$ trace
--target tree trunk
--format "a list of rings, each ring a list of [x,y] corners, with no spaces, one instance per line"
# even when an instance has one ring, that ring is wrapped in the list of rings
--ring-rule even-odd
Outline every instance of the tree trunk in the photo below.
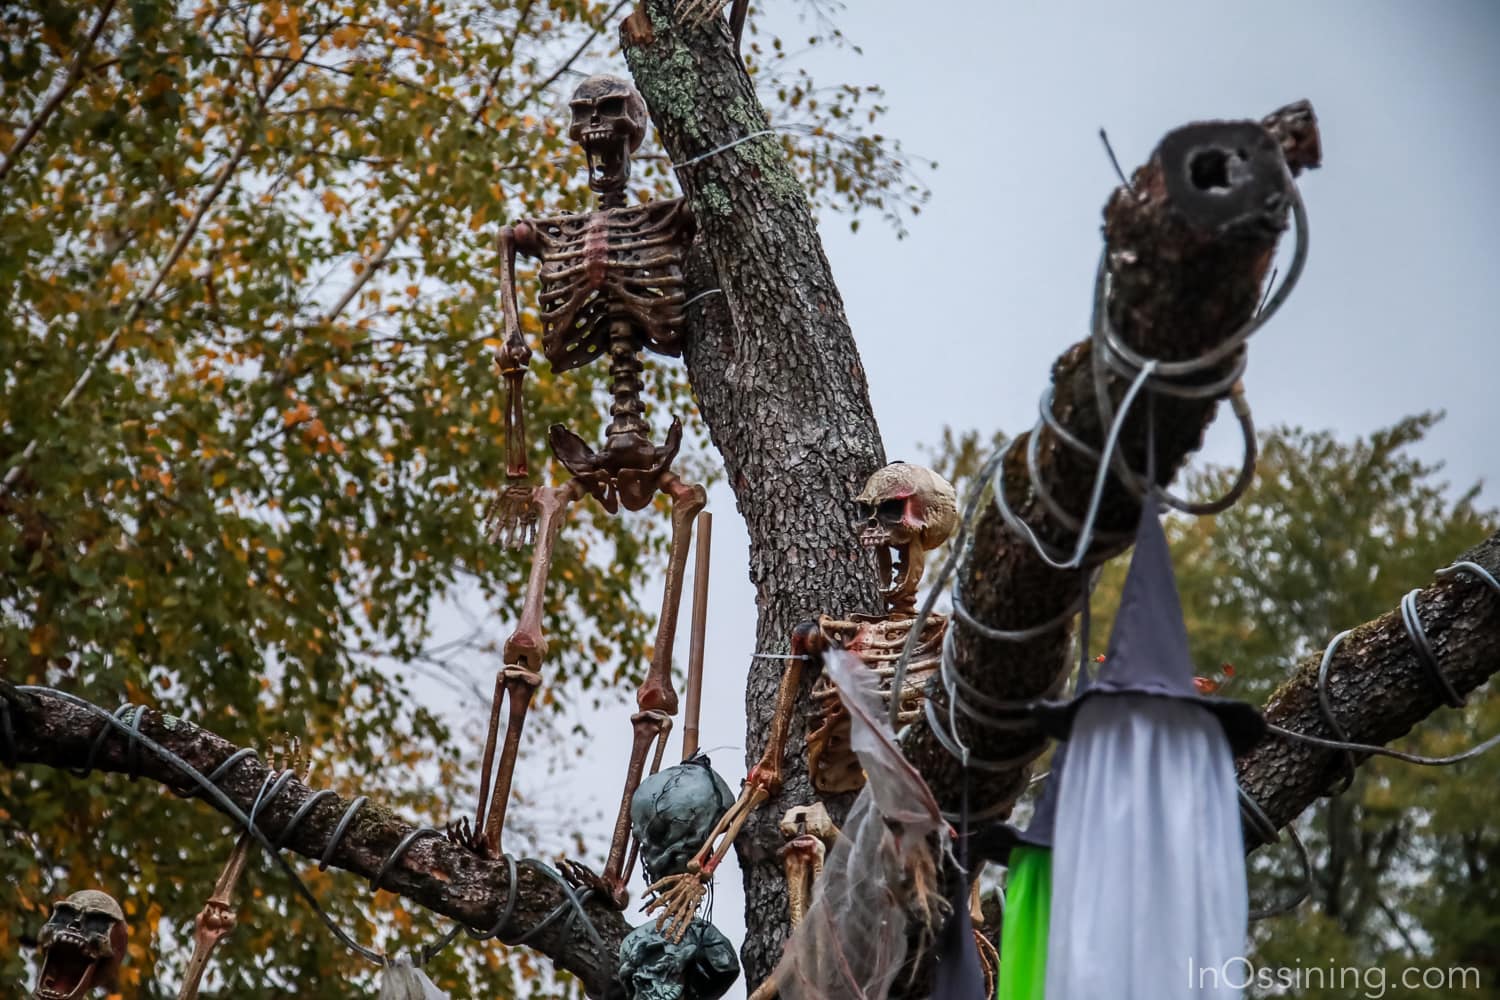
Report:
[[[872,560],[858,542],[852,498],[885,458],[860,359],[801,184],[790,167],[779,139],[764,134],[677,170],[702,238],[689,269],[689,299],[718,287],[690,309],[686,364],[704,418],[750,533],[749,568],[757,593],[757,650],[785,654],[792,626],[821,612],[839,615],[881,608]],[[651,39],[623,30],[626,57],[671,160],[680,164],[765,128],[767,119],[721,20],[681,32],[670,21],[671,0],[648,0]],[[741,952],[750,986],[759,982],[777,959],[788,919],[778,821],[788,806],[813,800],[804,754],[806,697],[802,698],[790,728],[783,792],[754,814],[735,843],[745,882],[747,935]],[[751,660],[745,694],[747,718],[746,768],[763,753],[784,660]],[[838,821],[847,803],[826,802]]]
[[[625,53],[697,219],[702,239],[689,261],[691,335],[685,352],[688,371],[750,534],[750,573],[757,590],[759,652],[785,652],[792,625],[819,612],[842,615],[881,607],[872,563],[856,541],[851,498],[884,458],[862,368],[804,193],[774,136],[747,138],[765,127],[765,117],[721,21],[683,31],[672,23],[673,0],[647,0],[625,30]],[[1195,155],[1237,132],[1199,132],[1200,147],[1162,148],[1107,205],[1105,233],[1113,282],[1108,312],[1123,341],[1145,355],[1169,359],[1192,357],[1221,342],[1253,314],[1284,221],[1289,179],[1261,164],[1242,173],[1194,169]],[[1400,735],[1440,703],[1395,615],[1358,629],[1334,661],[1332,692],[1336,712],[1354,739],[1379,743]],[[1083,571],[1052,571],[1012,536],[992,508],[977,523],[975,553],[961,579],[968,606],[980,620],[1010,629],[1033,625],[1060,613],[1081,590]],[[803,751],[805,698],[792,725],[783,795],[757,813],[738,842],[748,902],[743,957],[750,987],[762,980],[777,957],[787,918],[776,821],[787,806],[812,800]],[[481,928],[500,918],[510,886],[506,868],[430,837],[417,843],[382,883],[432,910]],[[1472,690],[1500,664],[1500,600],[1469,579],[1429,587],[1421,599],[1423,617],[1443,668],[1459,691]],[[1001,699],[1030,698],[1052,687],[1066,664],[1066,630],[1023,645],[994,643],[958,625],[957,668],[979,691]],[[85,764],[104,723],[56,697],[18,695],[0,685],[14,734],[12,749],[0,727],[0,755],[57,767]],[[1335,753],[1272,737],[1239,761],[1241,781],[1279,827],[1305,809],[1338,773]],[[601,997],[609,989],[626,923],[621,914],[590,906],[602,943],[557,922],[529,942]],[[1097,446],[1104,428],[1094,395],[1089,344],[1071,347],[1054,367],[1055,413],[1072,434]],[[1163,398],[1155,406],[1157,479],[1166,483],[1200,440],[1216,404]],[[412,827],[371,804],[332,855],[332,864],[370,877]],[[188,724],[148,713],[140,730],[208,773],[237,748]],[[1080,514],[1094,470],[1046,433],[1039,445],[1040,475],[1066,508]],[[1297,732],[1327,733],[1317,708],[1315,659],[1279,690],[1267,709],[1270,720]],[[754,660],[747,685],[747,764],[760,757],[783,661]],[[1043,539],[1067,546],[1072,534],[1047,515],[1025,480],[1025,450],[1016,451],[1003,469],[1006,497]],[[1293,170],[1317,164],[1319,143],[1309,108],[1285,108],[1266,122]],[[946,804],[957,801],[959,770],[920,725],[907,734],[906,749]],[[522,869],[512,939],[565,900],[554,884]],[[99,740],[95,768],[139,774],[176,785],[181,779],[148,753],[133,761],[122,738]],[[321,856],[347,803],[330,797],[294,833],[287,846],[309,857]],[[1008,808],[1027,771],[1021,765],[985,776],[972,800],[976,809]],[[1031,752],[1037,741],[961,728],[976,756],[996,758]],[[249,760],[230,772],[221,784],[242,810],[250,807],[266,771]],[[1136,501],[1113,482],[1103,498],[1101,528],[1129,529],[1137,510]],[[296,783],[261,815],[274,838],[310,791]],[[1144,467],[1144,425],[1135,418],[1126,424],[1123,453],[1134,468]],[[1500,574],[1500,542],[1492,538],[1472,557]],[[1250,202],[1251,210],[1226,215],[1218,208]],[[1219,205],[1192,193],[1219,188]]]

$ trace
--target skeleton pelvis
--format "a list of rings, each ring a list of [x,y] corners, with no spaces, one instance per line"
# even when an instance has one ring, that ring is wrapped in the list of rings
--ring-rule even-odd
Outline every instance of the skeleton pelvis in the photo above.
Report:
[[[612,437],[601,451],[594,451],[576,434],[559,424],[551,425],[549,439],[554,456],[609,513],[615,513],[621,506],[630,511],[640,510],[650,504],[658,490],[662,475],[668,471],[680,447],[682,434],[681,422],[675,416],[663,444],[658,447],[642,436],[633,434]]]

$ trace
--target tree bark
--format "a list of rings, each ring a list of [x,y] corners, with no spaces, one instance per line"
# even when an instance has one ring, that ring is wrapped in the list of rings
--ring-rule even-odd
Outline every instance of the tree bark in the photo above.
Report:
[[[140,747],[132,751],[125,736],[85,708],[53,696],[21,692],[0,681],[0,712],[8,711],[14,754],[0,730],[0,760],[12,765],[34,763],[56,768],[82,769],[89,763],[93,746],[102,739],[91,763],[95,770],[136,775],[185,791],[196,786],[173,766]],[[380,886],[474,929],[491,930],[502,915],[512,887],[506,864],[486,860],[437,836],[419,839],[383,879]],[[584,907],[602,939],[602,948],[579,927],[569,928],[566,916],[551,923],[526,943],[578,977],[591,996],[604,996],[618,966],[618,947],[629,928],[621,913],[606,905],[591,902]],[[414,826],[372,801],[360,810],[330,859],[330,866],[371,878]],[[185,721],[147,709],[138,730],[207,776],[241,748]],[[527,867],[518,867],[515,910],[499,940],[512,943],[566,900],[559,886]],[[284,847],[308,858],[320,859],[351,800],[331,795],[319,802],[288,836]],[[274,845],[294,813],[315,791],[295,779],[257,815],[257,825]],[[238,807],[248,814],[269,770],[253,756],[236,765],[217,784]]]
[[[1418,659],[1396,610],[1353,630],[1331,662],[1328,688],[1333,709],[1352,741],[1378,745],[1400,737],[1442,704],[1436,685]],[[183,776],[148,752],[132,753],[119,733],[87,710],[57,698],[23,693],[0,681],[0,762],[10,765],[33,763],[55,768],[82,768],[105,727],[93,764],[97,771],[138,775],[178,789],[185,787]],[[506,865],[487,861],[438,838],[420,839],[382,881],[382,887],[468,926],[490,928],[501,915],[510,890]],[[1422,622],[1445,676],[1461,695],[1475,690],[1500,670],[1500,595],[1470,576],[1441,580],[1417,596]],[[1343,754],[1272,734],[1238,760],[1239,780],[1279,829],[1297,817],[1340,777]],[[621,913],[595,903],[585,909],[604,942],[602,949],[579,928],[556,923],[527,943],[579,978],[591,997],[612,993],[620,943],[629,928]],[[362,810],[331,858],[331,866],[371,878],[398,843],[415,827],[373,803]],[[1307,658],[1264,707],[1268,721],[1297,733],[1332,738],[1317,702],[1318,655]],[[144,717],[139,730],[207,775],[240,749],[193,725],[152,711]],[[564,902],[563,893],[550,881],[522,868],[515,913],[501,939],[510,943]],[[307,858],[320,858],[350,801],[333,796],[318,804],[284,845]],[[218,784],[241,810],[248,811],[269,772],[253,757],[232,769]],[[260,812],[261,828],[273,842],[313,790],[296,781]],[[1500,576],[1499,532],[1462,556]],[[1252,827],[1246,826],[1247,849],[1264,846]],[[778,912],[768,919],[778,929],[785,921]]]
[[[816,615],[877,611],[881,606],[872,559],[857,540],[853,499],[871,472],[884,464],[884,454],[860,359],[801,183],[792,171],[778,137],[764,134],[713,154],[714,150],[766,128],[767,119],[722,20],[683,30],[671,21],[672,0],[648,0],[649,33],[637,14],[622,31],[626,57],[668,153],[675,164],[712,154],[678,169],[677,176],[698,223],[700,240],[689,266],[689,297],[704,296],[690,309],[686,364],[707,428],[720,453],[750,538],[749,571],[757,593],[757,650],[785,654],[793,625]],[[789,806],[813,800],[804,754],[808,676],[790,728],[782,793],[753,814],[735,843],[745,882],[747,935],[741,952],[750,986],[757,984],[777,960],[787,921],[785,882],[777,822]],[[762,755],[785,660],[751,660],[746,685],[746,768]],[[824,800],[838,821],[847,803]]]
[[[1357,628],[1340,645],[1330,663],[1327,688],[1333,713],[1346,731],[1348,742],[1382,746],[1400,737],[1445,704],[1440,689],[1420,659],[1396,609]],[[1443,579],[1421,591],[1416,600],[1420,617],[1443,674],[1461,696],[1475,690],[1500,669],[1500,595],[1471,575]],[[1345,765],[1342,752],[1271,734],[1236,761],[1240,784],[1258,802],[1278,829],[1288,824],[1339,781]],[[1264,710],[1268,721],[1285,729],[1326,739],[1337,739],[1319,707],[1317,677],[1322,653],[1307,657],[1269,700]],[[1458,558],[1477,563],[1500,579],[1500,536],[1500,531]],[[1254,849],[1265,842],[1248,822],[1245,829],[1247,848]]]
[[[819,612],[841,615],[880,608],[874,566],[854,535],[852,497],[884,457],[862,367],[805,195],[774,136],[753,136],[767,121],[721,21],[681,31],[672,21],[673,0],[647,0],[624,30],[625,54],[698,222],[701,239],[689,261],[690,305],[686,367],[750,533],[750,574],[757,591],[759,652],[785,652],[792,625]],[[1104,216],[1112,289],[1107,311],[1125,343],[1149,357],[1191,358],[1227,338],[1253,314],[1285,219],[1286,177],[1260,168],[1223,177],[1193,169],[1194,150],[1163,147],[1110,200]],[[1413,656],[1398,617],[1388,615],[1356,631],[1333,662],[1334,708],[1354,739],[1378,743],[1399,736],[1438,705],[1437,692]],[[1048,569],[989,509],[976,524],[976,550],[961,579],[968,606],[981,622],[1021,629],[1055,617],[1080,593],[1085,572]],[[773,966],[787,920],[776,821],[787,806],[813,799],[804,763],[805,698],[791,727],[783,793],[754,816],[737,844],[747,888],[745,970],[752,988]],[[499,918],[509,891],[507,869],[436,839],[424,839],[389,874],[382,886],[473,927],[486,927]],[[1445,581],[1423,592],[1423,619],[1445,670],[1459,691],[1471,690],[1500,665],[1499,602],[1471,581]],[[1066,629],[1026,644],[998,644],[956,624],[957,669],[977,689],[997,699],[1025,699],[1050,690],[1066,664]],[[1240,760],[1241,781],[1279,826],[1297,816],[1334,778],[1339,759],[1331,752],[1272,737]],[[56,698],[9,696],[17,759],[55,766],[82,766],[104,722]],[[609,991],[626,922],[620,914],[598,905],[588,907],[604,946],[556,924],[529,942],[599,997]],[[1055,413],[1072,434],[1097,446],[1103,436],[1087,342],[1070,347],[1054,368]],[[1155,407],[1157,480],[1167,483],[1199,441],[1217,403],[1162,398]],[[332,865],[370,877],[412,826],[371,804],[332,855]],[[194,726],[151,713],[140,729],[207,773],[237,749]],[[1038,466],[1053,495],[1079,515],[1095,470],[1044,432]],[[1298,732],[1327,733],[1316,706],[1316,661],[1308,661],[1269,703],[1270,720]],[[783,661],[754,660],[746,687],[747,765],[761,755]],[[1026,483],[1024,440],[1004,468],[1003,485],[1013,507],[1044,539],[1066,547],[1072,534],[1047,513]],[[1296,104],[1265,121],[1293,171],[1318,163],[1318,137],[1310,109]],[[957,804],[958,768],[923,726],[910,731],[904,747],[948,807]],[[554,884],[523,870],[511,939],[564,901]],[[180,778],[147,753],[132,761],[123,739],[106,735],[94,766],[180,785]],[[319,858],[348,802],[328,798],[293,835],[288,848]],[[1007,808],[1025,779],[1025,765],[985,777],[971,798],[974,809]],[[1008,757],[1034,750],[1036,739],[961,727],[960,734],[980,757]],[[1139,507],[1113,480],[1105,493],[1100,527],[1128,530]],[[267,771],[248,760],[220,783],[247,810]],[[311,791],[296,783],[261,815],[273,839]],[[1144,467],[1146,434],[1139,416],[1126,423],[1122,451],[1132,467]],[[1500,543],[1491,538],[1473,558],[1500,572]],[[1284,200],[1228,217],[1221,206],[1270,197]],[[1224,189],[1220,205],[1196,196],[1183,185]],[[1092,552],[1092,566],[1117,549]],[[837,818],[846,803],[828,802]]]

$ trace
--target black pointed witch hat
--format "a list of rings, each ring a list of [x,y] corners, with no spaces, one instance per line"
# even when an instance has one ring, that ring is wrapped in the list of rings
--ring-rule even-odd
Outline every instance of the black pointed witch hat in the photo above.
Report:
[[[1236,755],[1258,743],[1265,731],[1265,722],[1257,709],[1243,701],[1200,694],[1194,683],[1186,630],[1168,547],[1155,498],[1149,496],[1142,506],[1133,555],[1103,666],[1090,689],[1065,702],[1041,702],[1035,710],[1039,722],[1051,737],[1067,740],[1076,712],[1085,699],[1124,695],[1156,696],[1197,703],[1218,717]]]

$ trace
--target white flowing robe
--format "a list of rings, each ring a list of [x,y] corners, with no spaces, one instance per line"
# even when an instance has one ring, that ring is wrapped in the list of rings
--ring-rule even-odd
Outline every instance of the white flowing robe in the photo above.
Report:
[[[1246,968],[1248,905],[1245,864],[1233,758],[1222,727],[1214,714],[1189,701],[1143,695],[1094,696],[1084,700],[1073,724],[1055,826],[1046,1000],[1198,1000],[1240,997]]]

